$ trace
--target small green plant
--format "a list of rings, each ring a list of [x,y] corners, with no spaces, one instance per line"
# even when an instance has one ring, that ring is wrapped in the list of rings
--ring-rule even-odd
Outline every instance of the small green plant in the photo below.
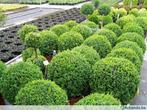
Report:
[[[0,27],[3,26],[4,23],[6,19],[6,15],[3,13],[1,9],[0,10]]]
[[[137,17],[136,19],[136,23],[140,26],[145,30],[147,30],[147,17]]]
[[[92,2],[96,9],[99,7],[100,1],[101,0],[92,0]]]
[[[21,28],[19,29],[18,34],[20,38],[24,43],[25,41],[25,39],[26,35],[30,33],[31,32],[37,32],[38,30],[39,29],[35,26],[30,24],[27,24],[25,25]]]
[[[36,81],[29,82],[29,83],[24,86],[26,87],[21,88],[16,97],[16,99],[15,104],[18,105],[67,105],[68,103],[68,98],[66,94],[66,92],[53,82],[48,80],[34,80]]]
[[[143,7],[147,8],[147,0],[144,0],[143,5]]]
[[[86,92],[85,92],[88,88],[89,86],[87,82],[88,82],[89,75],[91,74],[91,66],[83,56],[79,52],[71,51],[68,50],[60,53],[54,57],[49,65],[48,70],[49,70],[48,75],[50,80],[57,82],[55,83],[57,84],[67,92],[69,98],[74,97],[81,96],[85,95]]]
[[[8,69],[7,69],[5,74],[3,76],[2,74],[1,83],[0,85],[2,94],[5,98],[6,100],[12,104],[14,104],[15,100],[15,97],[20,89],[26,85],[24,84],[26,84],[31,81],[41,79],[43,79],[43,76],[41,71],[39,67],[34,64],[26,62],[21,62],[14,64],[8,67]]]
[[[94,12],[94,8],[95,9],[93,4],[91,3],[87,3],[83,5],[80,10],[82,14],[87,15],[92,14]]]
[[[65,25],[70,29],[71,29],[75,26],[79,24],[75,21],[71,20],[69,21],[64,23],[64,25]]]
[[[108,15],[111,11],[110,5],[109,7],[107,4],[104,4],[100,6],[98,10],[100,15]]]
[[[110,54],[111,49],[112,49],[111,45],[109,41],[105,36],[99,35],[94,35],[90,37],[85,40],[83,44],[85,44],[85,45],[93,47],[99,54],[101,58],[104,58],[109,52]]]
[[[136,8],[134,8],[130,10],[129,13],[130,14],[132,14],[137,17],[139,13],[139,10]]]
[[[102,24],[103,26],[102,27],[110,23],[113,23],[113,20],[111,16],[107,15],[108,16],[102,16]]]
[[[59,40],[59,46],[60,44],[59,49],[61,51],[69,49],[71,49],[82,44],[84,40],[81,34],[78,33],[73,31],[69,31],[71,32],[67,32],[63,34],[62,34],[58,40]]]
[[[123,3],[124,5],[130,7],[128,8],[132,8],[138,5],[138,0],[123,0]]]
[[[90,95],[89,95],[83,98],[76,103],[76,105],[121,105],[121,102],[115,98],[111,95],[107,94],[103,94],[95,93]]]
[[[139,84],[140,80],[140,76],[139,73],[136,69],[134,65],[128,60],[122,58],[118,58],[108,57],[106,58],[101,60],[95,63],[95,64],[93,67],[93,72],[91,76],[90,84],[92,91],[93,92],[106,93],[110,93],[116,98],[120,100],[122,104],[128,104],[134,97],[137,91]]]
[[[99,25],[100,23],[101,21],[102,23],[102,16],[98,15],[94,13],[90,15],[89,14],[88,19],[89,21],[94,22],[94,23]]]
[[[1,76],[5,73],[6,67],[6,66],[1,60],[0,62],[0,78],[1,80]]]

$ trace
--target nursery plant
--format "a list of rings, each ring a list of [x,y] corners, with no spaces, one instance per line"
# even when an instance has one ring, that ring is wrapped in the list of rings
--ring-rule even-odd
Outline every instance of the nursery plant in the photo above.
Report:
[[[18,105],[67,105],[68,103],[68,98],[66,94],[66,92],[53,82],[49,80],[37,80],[30,82],[27,84],[22,88],[20,90],[17,95],[15,99],[15,104]]]
[[[137,17],[136,20],[137,24],[143,28],[143,30],[147,30],[147,17]]]
[[[95,9],[93,4],[91,3],[87,3],[83,5],[82,6],[80,10],[82,14],[87,15],[92,14],[94,12],[94,8]]]
[[[2,76],[4,73],[5,75],[6,66],[1,60],[0,63],[0,81]]]
[[[85,45],[93,47],[99,54],[101,58],[107,57],[106,56],[109,52],[110,54],[110,52],[112,48],[112,47],[109,41],[105,36],[99,35],[94,35],[90,37],[85,40],[83,44],[85,44]]]
[[[111,10],[110,6],[106,4],[102,4],[98,9],[100,15],[108,15],[111,11]]]
[[[137,17],[139,13],[139,10],[136,8],[134,8],[130,10],[129,13],[130,14],[132,14]]]
[[[111,105],[121,105],[121,102],[117,99],[112,96],[113,95],[106,94],[95,93],[91,94],[83,98],[76,103],[76,105],[108,105],[106,106]]]
[[[104,59],[103,59],[100,61],[96,62],[96,63],[93,67],[93,72],[91,75],[90,85],[92,90],[92,92],[106,93],[110,93],[116,98],[120,100],[122,104],[128,104],[134,97],[137,91],[139,84],[140,80],[140,76],[138,71],[136,69],[134,65],[128,60],[122,58],[118,58],[108,57]]]
[[[92,2],[95,7],[96,10],[98,8],[100,4],[100,0],[92,0]]]
[[[75,26],[79,24],[75,21],[73,20],[71,20],[69,21],[64,23],[64,25],[65,25],[70,29],[71,29]]]
[[[123,4],[128,7],[131,8],[132,8],[138,5],[138,0],[123,0]]]
[[[26,85],[24,84],[26,84],[31,81],[41,79],[43,79],[43,76],[41,71],[39,67],[34,64],[26,62],[20,62],[15,64],[14,64],[8,67],[8,69],[7,69],[5,74],[2,75],[1,81],[0,85],[2,94],[6,100],[12,104],[14,104],[15,100],[15,97],[20,89]]]
[[[102,16],[98,15],[95,13],[92,14],[88,16],[88,20],[95,23],[96,24],[100,25],[100,23],[101,23],[103,19]]]
[[[91,73],[91,66],[83,56],[79,52],[71,51],[68,50],[60,53],[53,58],[48,67],[48,75],[50,80],[55,81],[56,85],[57,84],[63,89],[67,92],[69,98],[71,98],[85,95],[86,94],[90,92],[86,90],[89,88],[88,81],[89,76]]]

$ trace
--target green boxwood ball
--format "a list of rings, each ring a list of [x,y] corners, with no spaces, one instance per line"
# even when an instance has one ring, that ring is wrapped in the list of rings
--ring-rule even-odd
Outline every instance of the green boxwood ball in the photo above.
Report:
[[[41,43],[40,48],[39,48],[41,52],[44,56],[48,56],[52,55],[52,54],[54,50],[58,51],[59,45],[58,37],[54,32],[50,31],[46,31],[48,30],[40,32],[41,39]]]
[[[26,35],[30,33],[31,32],[37,32],[38,30],[37,26],[31,25],[32,24],[27,24],[25,25],[21,28],[19,29],[18,34],[21,40],[24,42],[25,40]]]
[[[114,32],[117,36],[118,37],[122,34],[122,30],[121,30],[120,26],[114,23],[112,23],[105,25],[104,28],[108,29]]]
[[[144,31],[142,27],[141,27],[137,24],[133,22],[132,23],[128,23],[123,27],[123,31],[124,33],[129,32],[135,32],[142,36],[144,39],[145,34],[144,36]]]
[[[108,15],[110,13],[111,9],[109,5],[105,4],[104,4],[100,6],[98,10],[100,15]]]
[[[110,43],[108,39],[104,36],[100,35],[94,35],[90,37],[85,40],[83,44],[85,44],[85,45],[93,47],[99,54],[101,58],[103,58],[109,53],[110,53],[112,48]]]
[[[127,32],[129,33],[125,33],[120,36],[117,41],[118,43],[126,40],[132,41],[137,43],[140,47],[141,49],[142,47],[143,53],[144,53],[146,49],[146,46],[144,40],[142,36],[136,33],[132,32]]]
[[[97,7],[98,9],[99,3],[100,5],[100,0],[92,0],[92,2],[96,9]]]
[[[20,89],[26,84],[31,81],[41,79],[43,79],[43,76],[41,71],[39,67],[34,64],[26,62],[20,62],[15,64],[14,64],[8,67],[8,69],[7,69],[5,74],[3,76],[2,74],[2,79],[1,88],[2,94],[6,100],[12,104],[14,104],[15,97]]]
[[[81,24],[78,25],[72,28],[74,29],[70,30],[73,31],[80,33],[83,37],[85,39],[92,35],[92,31],[91,28],[88,27],[88,26]]]
[[[6,66],[1,60],[0,62],[0,78],[1,80],[1,76],[5,73],[6,67]]]
[[[147,30],[147,17],[137,17],[136,20],[137,24],[143,28],[145,30]]]
[[[138,56],[135,52],[136,51],[131,50],[133,49],[124,48],[120,48],[118,49],[112,50],[110,54],[107,55],[107,57],[113,57],[122,58],[126,59],[130,61],[135,65],[136,69],[140,72],[141,68],[141,64],[142,66],[141,61]]]
[[[140,80],[140,76],[134,65],[128,60],[122,58],[118,58],[108,57],[106,58],[101,60],[96,63],[93,67],[93,73],[91,76],[90,84],[92,91],[93,92],[106,93],[110,93],[116,98],[120,100],[122,104],[128,104],[134,97],[137,91],[139,84]]]
[[[108,16],[102,16],[102,19],[103,25],[106,25],[110,23],[113,23],[113,20],[111,16],[107,15]]]
[[[60,53],[53,58],[48,68],[49,71],[48,74],[49,79],[56,82],[59,86],[65,90],[66,90],[67,93],[69,98],[73,97],[82,96],[86,94],[85,92],[89,86],[88,85],[88,80],[89,76],[91,73],[91,67],[90,65],[83,56],[79,52],[71,51],[68,50]]]
[[[117,38],[116,34],[112,31],[107,29],[100,29],[102,30],[98,30],[96,34],[106,36],[110,43],[111,43],[112,47],[115,46],[116,42],[117,42]]]
[[[69,28],[65,25],[57,24],[59,25],[56,25],[50,28],[51,31],[55,33],[58,37],[64,33],[69,31]]]
[[[81,34],[78,33],[73,31],[74,32],[71,31],[69,32],[65,32],[67,33],[62,34],[58,40],[59,40],[59,46],[60,44],[59,49],[61,51],[71,49],[82,44],[84,40]]]
[[[107,94],[93,93],[95,94],[91,94],[83,98],[76,103],[76,105],[121,105],[121,102],[115,98],[111,95]]]
[[[48,80],[34,80],[36,81],[29,82],[29,83],[24,86],[26,87],[21,88],[16,97],[16,99],[15,104],[18,105],[67,105],[68,103],[68,98],[66,94],[66,92],[53,82]]]
[[[129,13],[129,14],[133,14],[136,18],[138,15],[139,10],[136,8],[134,8],[130,10]]]
[[[94,22],[94,23],[99,25],[100,23],[100,21],[101,23],[103,19],[101,15],[98,15],[94,13],[88,16],[88,20]]]
[[[95,9],[93,4],[91,3],[87,3],[83,5],[82,6],[80,10],[82,14],[87,15],[92,14],[94,12],[94,8]]]
[[[99,59],[100,61],[100,57],[96,50],[91,47],[85,45],[81,45],[81,46],[76,47],[71,51],[75,51],[78,52],[84,56],[86,58],[87,62],[88,62],[92,65],[94,65]]]
[[[140,59],[140,61],[143,61],[143,51],[142,50],[136,42],[126,40],[124,41],[123,41],[117,44],[113,49],[113,50],[121,48],[127,48],[131,49],[136,52],[136,53]]]
[[[69,21],[64,23],[64,25],[65,25],[70,29],[71,29],[75,26],[79,24],[75,21],[73,20],[71,20]]]

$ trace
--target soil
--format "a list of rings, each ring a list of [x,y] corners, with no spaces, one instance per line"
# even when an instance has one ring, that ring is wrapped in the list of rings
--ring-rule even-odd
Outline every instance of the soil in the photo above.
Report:
[[[5,105],[5,102],[1,94],[0,95],[0,105]]]
[[[69,100],[69,104],[72,105],[73,105],[79,101],[79,100],[83,98],[81,97],[75,97],[77,98],[72,98]]]

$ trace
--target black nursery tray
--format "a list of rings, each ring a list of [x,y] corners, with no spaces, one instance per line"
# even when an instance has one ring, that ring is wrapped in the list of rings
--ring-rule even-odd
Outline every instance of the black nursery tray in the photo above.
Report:
[[[76,8],[74,8],[72,9],[56,12],[55,13],[44,16],[36,20],[19,25],[8,28],[0,31],[0,60],[4,62],[6,62],[12,59],[21,54],[22,50],[26,49],[25,48],[25,47],[20,40],[17,34],[17,31],[23,26],[21,25],[28,24],[32,24],[37,25],[40,31],[48,28],[54,25],[58,24],[63,23],[70,20],[76,20],[77,22],[81,22],[85,20],[86,19],[85,16],[81,15],[80,13],[80,9]]]

